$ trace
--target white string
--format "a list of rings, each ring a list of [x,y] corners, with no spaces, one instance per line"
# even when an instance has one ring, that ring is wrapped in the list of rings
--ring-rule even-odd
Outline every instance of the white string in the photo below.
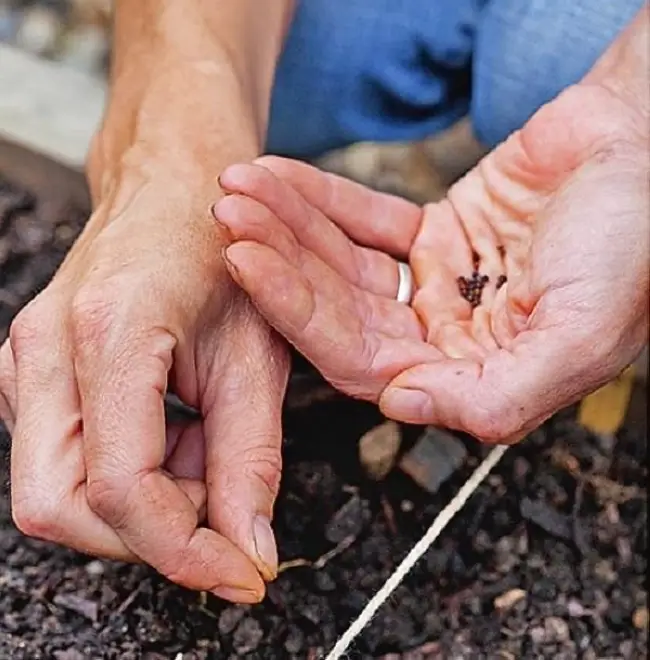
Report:
[[[325,660],[339,660],[373,617],[379,608],[385,603],[416,563],[425,553],[452,519],[463,507],[469,498],[499,461],[507,449],[507,445],[495,446],[448,504],[439,514],[423,536],[410,551],[377,593],[373,597],[341,637],[327,656]]]

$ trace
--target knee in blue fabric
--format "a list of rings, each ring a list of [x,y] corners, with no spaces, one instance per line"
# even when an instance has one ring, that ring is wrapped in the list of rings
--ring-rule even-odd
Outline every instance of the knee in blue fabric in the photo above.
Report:
[[[315,155],[354,142],[370,140],[411,140],[437,132],[468,112],[469,104],[470,68],[475,26],[483,0],[303,0],[297,4],[297,11],[278,68],[272,102],[267,148],[271,152],[303,157]]]
[[[423,139],[447,127],[470,111],[476,135],[485,145],[492,147],[524,124],[539,107],[582,78],[642,5],[644,0],[300,0],[278,69],[272,99],[267,151],[306,159],[354,142]]]
[[[478,24],[472,92],[471,114],[476,136],[488,147],[494,146],[520,127],[544,104],[556,97],[563,89],[577,82],[588,72],[608,46],[641,8],[644,0],[491,0],[484,9]]]

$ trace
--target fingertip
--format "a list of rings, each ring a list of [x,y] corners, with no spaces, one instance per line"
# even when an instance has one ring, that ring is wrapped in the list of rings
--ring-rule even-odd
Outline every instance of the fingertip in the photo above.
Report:
[[[210,207],[210,213],[217,227],[224,235],[228,241],[233,239],[232,233],[230,229],[227,224],[223,222],[222,217],[222,211],[220,206],[221,202],[231,197],[229,196],[223,198],[217,202],[213,203]]]
[[[221,253],[224,263],[230,275],[234,281],[241,285],[243,283],[237,262],[239,257],[237,250],[235,249],[237,244],[234,243],[221,249]]]
[[[290,172],[292,167],[304,165],[306,167],[311,167],[306,164],[301,162],[275,155],[264,155],[255,159],[253,163],[258,166],[268,170],[275,175],[281,177],[282,173]]]
[[[431,424],[434,420],[433,402],[429,394],[421,390],[411,389],[404,387],[389,387],[380,395],[379,406],[383,414],[392,419],[411,424]]]
[[[228,587],[217,587],[210,593],[223,600],[238,604],[259,604],[264,598],[266,589],[263,585],[260,590],[245,590]]]
[[[237,163],[230,165],[224,169],[218,178],[219,185],[223,190],[232,192],[237,191],[239,187],[246,183],[250,176],[252,166],[248,164]]]
[[[256,252],[258,248],[258,244],[249,240],[244,241],[235,241],[222,249],[222,253],[226,261],[236,272],[240,277],[242,268],[244,269],[252,253]]]
[[[277,577],[278,569],[278,554],[276,541],[269,518],[262,515],[257,515],[253,522],[253,534],[256,557],[256,564],[264,580],[268,582],[272,581]]]

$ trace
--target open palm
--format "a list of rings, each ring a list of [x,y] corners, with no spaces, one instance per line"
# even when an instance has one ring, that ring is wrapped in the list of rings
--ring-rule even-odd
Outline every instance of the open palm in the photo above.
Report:
[[[379,403],[386,415],[405,422],[438,424],[462,430],[489,441],[513,442],[559,409],[611,379],[635,357],[646,341],[648,324],[648,170],[642,121],[604,88],[583,85],[572,88],[542,110],[451,189],[445,201],[422,208],[297,162],[270,157],[228,169],[221,178],[221,185],[229,194],[215,209],[216,218],[230,230],[233,241],[226,254],[233,275],[269,322],[315,364],[327,380],[346,393]],[[417,288],[410,306],[394,301],[398,283],[397,260],[409,260]]]

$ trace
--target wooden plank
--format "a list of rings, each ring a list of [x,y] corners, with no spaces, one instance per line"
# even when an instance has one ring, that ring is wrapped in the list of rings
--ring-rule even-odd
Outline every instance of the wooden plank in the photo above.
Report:
[[[106,96],[106,83],[102,80],[56,63],[46,61],[9,46],[0,44],[0,135],[12,142],[23,145],[77,169],[83,167],[89,143],[101,119]]]

